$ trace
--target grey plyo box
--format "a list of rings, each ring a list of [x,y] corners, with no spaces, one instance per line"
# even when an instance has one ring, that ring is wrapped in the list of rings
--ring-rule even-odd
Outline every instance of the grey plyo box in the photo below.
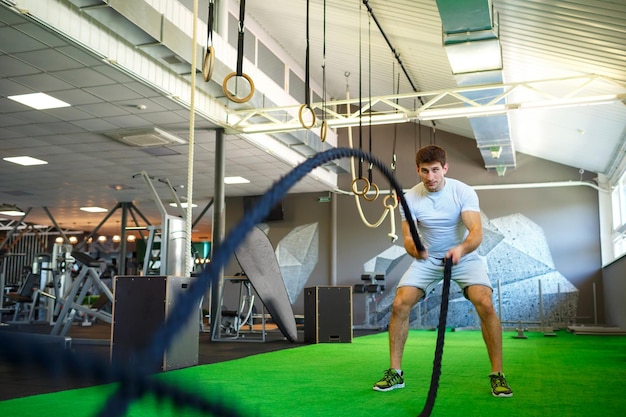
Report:
[[[152,341],[157,330],[162,326],[174,307],[177,297],[189,289],[192,281],[197,278],[169,276],[116,276],[114,280],[114,296],[111,344],[111,361],[115,363],[132,366],[138,362],[138,356]],[[199,314],[193,312],[186,322],[179,324],[182,328],[166,351],[161,364],[155,364],[155,371],[178,369],[198,364],[199,335],[200,331]]]
[[[351,343],[353,338],[352,323],[352,287],[348,286],[334,286],[326,287],[318,286],[305,288],[305,300],[304,311],[305,315],[304,326],[304,337],[306,342],[311,343]]]

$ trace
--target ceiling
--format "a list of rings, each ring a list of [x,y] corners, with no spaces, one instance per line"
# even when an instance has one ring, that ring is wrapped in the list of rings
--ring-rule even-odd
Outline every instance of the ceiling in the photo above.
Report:
[[[105,215],[80,212],[79,207],[96,205],[112,210],[118,202],[131,202],[155,225],[161,219],[148,184],[137,174],[143,171],[153,178],[154,187],[165,203],[173,199],[166,183],[157,179],[167,179],[184,201],[188,179],[190,106],[188,98],[172,95],[173,88],[148,79],[164,60],[165,40],[155,48],[135,45],[126,55],[142,53],[156,69],[120,64],[121,60],[103,59],[98,49],[101,38],[72,33],[65,20],[54,20],[55,13],[104,32],[98,10],[109,11],[115,0],[53,0],[49,10],[35,0],[0,0],[0,158],[27,155],[48,161],[47,165],[24,167],[0,160],[0,202],[16,204],[23,209],[32,208],[25,220],[37,224],[51,224],[50,216],[64,229],[92,231]],[[310,78],[318,93],[325,79],[327,97],[339,100],[347,96],[377,97],[403,93],[449,91],[459,88],[442,43],[442,24],[436,0],[325,1],[310,0],[309,20]],[[600,83],[588,83],[592,94],[624,94],[626,90],[626,3],[622,0],[524,1],[496,0],[492,2],[501,46],[503,84],[513,84],[555,79],[544,88],[558,97],[573,91],[582,84],[578,76],[601,75]],[[514,151],[601,174],[612,175],[621,167],[625,139],[626,105],[619,101],[603,105],[509,111],[508,118]],[[194,117],[193,196],[195,218],[214,196],[215,128],[226,127],[225,176],[241,176],[252,180],[251,184],[225,186],[226,196],[259,195],[293,167],[293,161],[262,148],[252,135],[238,135],[223,122],[229,118],[211,116],[216,113],[239,109],[226,101],[216,83],[201,86],[199,105],[215,106],[217,112],[198,111]],[[246,2],[246,28],[261,42],[282,53],[277,55],[303,77],[306,45],[306,0],[270,0]],[[179,144],[142,148],[131,147],[109,137],[114,132],[156,127],[184,140]],[[35,110],[8,99],[8,95],[45,92],[72,105],[66,108]],[[184,16],[193,10],[193,1],[141,0],[164,15]],[[466,117],[427,121],[438,129],[474,138],[472,126]],[[290,192],[323,192],[334,189],[332,182],[310,175]],[[234,66],[232,46],[217,52],[216,74],[222,77]],[[194,240],[210,237],[210,210],[197,225]],[[189,83],[191,79],[182,62],[168,61],[179,80]],[[101,229],[104,234],[120,230],[117,212]],[[238,15],[239,2],[217,2],[234,16]],[[206,23],[208,0],[199,0],[198,17]],[[286,146],[305,157],[317,148],[311,147]],[[275,105],[294,105],[294,100],[273,94]],[[132,42],[132,33],[119,35],[119,49]],[[266,106],[257,93],[248,108]],[[259,84],[264,100],[273,96]],[[523,102],[524,94],[510,98]],[[367,6],[375,18],[368,18]],[[197,30],[205,35],[205,26]]]

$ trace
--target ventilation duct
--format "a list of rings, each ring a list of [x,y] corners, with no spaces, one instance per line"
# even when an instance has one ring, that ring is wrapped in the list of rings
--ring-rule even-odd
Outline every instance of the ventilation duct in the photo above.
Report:
[[[106,136],[130,146],[139,148],[172,145],[184,144],[187,142],[182,139],[158,128],[153,127],[148,129],[119,131],[107,133]]]
[[[494,24],[493,11],[490,0],[436,0],[442,23],[442,31],[443,45],[448,57],[457,85],[464,87],[503,83],[502,70],[502,57],[497,24]],[[511,138],[507,114],[488,116],[474,117],[469,119],[486,168],[495,170],[500,175],[504,175],[506,169],[515,167],[515,151]],[[481,104],[490,103],[492,99],[505,91],[501,88],[492,88],[463,94],[469,99]],[[493,104],[506,104],[504,99]]]

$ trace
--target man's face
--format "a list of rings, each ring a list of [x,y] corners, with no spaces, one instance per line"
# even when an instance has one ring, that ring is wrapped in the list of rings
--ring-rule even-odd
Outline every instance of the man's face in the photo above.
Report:
[[[448,166],[446,163],[443,167],[440,162],[431,162],[429,163],[421,163],[417,168],[417,172],[427,191],[432,192],[436,192],[441,190],[445,183],[444,176],[448,170]]]

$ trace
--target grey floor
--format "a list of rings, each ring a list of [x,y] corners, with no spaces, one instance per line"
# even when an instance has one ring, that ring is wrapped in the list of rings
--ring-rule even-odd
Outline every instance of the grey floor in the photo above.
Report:
[[[69,375],[64,371],[59,375],[52,375],[43,371],[41,366],[36,366],[22,363],[18,365],[14,362],[5,357],[0,357],[0,401],[9,399],[96,385],[103,382],[80,375]],[[212,341],[208,332],[201,332],[199,338],[198,364],[208,364],[240,358],[255,354],[296,347],[303,344],[303,333],[300,329],[298,333],[299,340],[295,343],[287,341],[278,330],[268,330],[265,342],[253,341],[235,341],[224,339],[217,341]],[[111,336],[111,324],[100,322],[86,328],[77,323],[70,328],[68,335],[71,339],[71,352],[87,352],[102,357],[103,361],[108,360],[110,353],[109,341]],[[2,332],[16,332],[29,335],[49,334],[51,330],[50,324],[16,325],[10,325],[2,324],[0,328]],[[45,337],[35,336],[32,343],[44,343]],[[253,334],[247,339],[258,338],[258,334]]]

